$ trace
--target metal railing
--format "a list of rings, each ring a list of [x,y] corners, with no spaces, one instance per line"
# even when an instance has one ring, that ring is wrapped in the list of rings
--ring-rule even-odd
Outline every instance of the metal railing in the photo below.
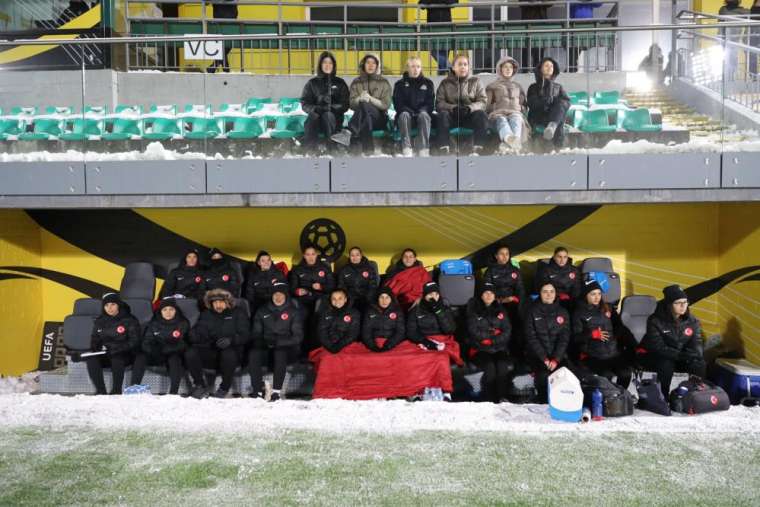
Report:
[[[426,67],[445,70],[448,61],[456,52],[469,51],[474,72],[491,72],[504,51],[516,55],[527,72],[545,55],[557,59],[564,69],[593,71],[620,70],[619,43],[616,32],[597,32],[596,28],[618,26],[618,0],[603,0],[592,18],[574,19],[571,10],[585,3],[576,1],[520,2],[516,1],[457,4],[450,6],[427,6],[416,4],[372,3],[374,9],[397,9],[399,20],[393,21],[350,21],[350,8],[362,6],[356,3],[321,2],[297,3],[282,1],[239,0],[225,5],[268,7],[276,9],[276,16],[266,20],[225,19],[209,18],[206,7],[218,2],[204,1],[199,3],[200,15],[196,17],[166,18],[129,15],[129,5],[136,0],[126,0],[124,20],[128,33],[136,36],[172,33],[178,31],[185,33],[267,33],[271,40],[246,44],[242,40],[226,42],[224,70],[288,74],[307,74],[312,72],[319,52],[325,49],[343,52],[343,68],[349,68],[350,51],[374,51],[381,55],[393,51],[411,51],[424,56]],[[126,54],[127,68],[131,70],[194,70],[180,56],[181,46],[167,42],[151,43],[143,41],[130,46]],[[310,8],[340,7],[342,15],[334,20],[288,20],[283,13],[286,8],[304,9],[309,19]],[[421,11],[451,8],[467,12],[466,19],[455,16],[454,23],[427,23]],[[508,13],[535,7],[547,8],[547,19],[512,19]],[[255,70],[245,61],[256,52],[268,55],[259,59]],[[595,29],[578,35],[565,30],[576,27],[589,27]],[[176,4],[179,0],[164,1],[150,0],[139,4]],[[293,34],[311,35],[317,37],[289,39],[283,37]],[[231,66],[227,55],[234,55],[237,64]],[[359,39],[355,35],[370,34],[371,38]],[[551,30],[542,33],[527,28]]]
[[[677,15],[677,20],[693,23],[706,20],[718,22],[715,34],[704,33],[693,28],[685,28],[678,31],[676,48],[680,67],[672,70],[681,78],[705,87],[721,95],[726,100],[760,113],[760,15],[743,14],[733,15],[721,15],[685,10]],[[750,22],[751,26],[730,26],[726,23],[741,21]]]

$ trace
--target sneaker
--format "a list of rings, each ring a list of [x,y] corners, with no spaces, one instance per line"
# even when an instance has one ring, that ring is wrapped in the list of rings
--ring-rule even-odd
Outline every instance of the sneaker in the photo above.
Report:
[[[196,399],[203,399],[207,397],[208,397],[208,391],[206,387],[201,385],[196,385],[198,386],[194,386],[191,392],[190,396]]]
[[[335,142],[341,145],[346,146],[350,146],[351,142],[352,135],[350,130],[346,129],[342,129],[340,132],[333,134],[330,139]]]
[[[471,154],[469,155],[472,156],[479,156],[481,155],[483,151],[483,147],[478,145],[473,145]]]
[[[403,148],[402,152],[402,156],[406,158],[410,158],[413,157],[413,152],[412,148]]]
[[[521,143],[520,140],[517,136],[511,135],[507,137],[506,141],[507,145],[513,150],[518,152],[521,147]]]
[[[448,146],[443,146],[439,148],[440,154],[443,156],[448,156],[450,153],[450,147]]]
[[[276,402],[280,400],[280,394],[277,392],[273,392],[270,397],[268,401],[271,402]]]
[[[510,154],[511,150],[510,146],[505,142],[503,142],[499,144],[498,150],[498,154],[501,155],[506,155]]]
[[[419,156],[425,158],[429,157],[430,155],[430,150],[428,149],[420,149],[419,152]]]
[[[250,398],[255,399],[264,399],[264,393],[262,392],[251,392],[249,395]]]
[[[550,121],[544,130],[543,134],[543,138],[546,140],[552,140],[554,137],[556,130],[558,127],[556,122],[551,122]]]
[[[378,157],[383,155],[382,147],[378,146],[375,146],[372,152],[372,156]]]
[[[229,392],[230,391],[219,388],[213,395],[215,398],[224,399],[229,397]]]
[[[446,402],[450,402],[452,401],[452,397],[451,393],[447,392],[446,392],[444,393],[443,394],[443,401]]]

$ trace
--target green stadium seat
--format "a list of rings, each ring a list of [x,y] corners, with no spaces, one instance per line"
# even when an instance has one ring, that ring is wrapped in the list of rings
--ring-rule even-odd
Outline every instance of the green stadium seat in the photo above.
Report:
[[[100,137],[102,134],[102,121],[90,118],[73,118],[64,121],[63,126],[63,131],[59,138],[66,141],[84,141],[94,137]]]
[[[276,139],[287,139],[296,137],[304,134],[304,126],[307,116],[305,115],[288,115],[286,116],[280,116],[276,118],[274,130],[271,131],[270,136]]]
[[[620,92],[615,90],[616,91],[603,91],[595,92],[592,98],[592,103],[598,105],[607,105],[618,104],[620,101]]]
[[[572,92],[568,93],[571,103],[571,105],[576,105],[589,106],[589,94],[583,90],[578,92]]]
[[[189,104],[185,106],[185,109],[180,119],[182,127],[182,133],[184,138],[197,140],[201,139],[212,139],[221,135],[222,129],[220,125],[222,120],[213,116],[211,110],[210,106]]]
[[[246,112],[250,114],[250,113],[258,111],[264,108],[264,105],[267,104],[272,103],[272,98],[250,98],[246,103],[245,108]]]
[[[279,99],[278,105],[278,109],[280,113],[289,113],[299,109],[301,103],[300,98],[288,97],[284,97]]]
[[[59,119],[38,117],[33,120],[33,131],[19,134],[18,138],[25,141],[46,140],[56,139],[61,133],[61,126],[63,121]]]
[[[127,140],[142,136],[141,122],[142,110],[142,106],[132,105],[117,105],[113,115],[106,116],[104,120],[103,131],[101,139],[109,141],[120,141]]]
[[[176,105],[162,105],[160,106],[152,105],[149,114],[143,116],[143,138],[153,140],[167,140],[181,136],[181,132],[178,120],[176,116],[177,109]]]
[[[231,129],[226,132],[226,137],[233,139],[254,139],[259,137],[266,131],[267,125],[267,119],[263,117],[235,117],[231,123]]]
[[[588,111],[578,111],[575,115],[580,115],[580,119],[578,127],[581,131],[589,133],[595,133],[614,132],[617,128],[616,124],[610,124],[608,111],[604,110],[590,110]]]
[[[631,132],[660,132],[662,129],[662,125],[652,123],[650,112],[648,108],[638,108],[638,109],[627,111],[618,111],[618,127]]]
[[[0,118],[0,140],[6,140],[12,136],[17,136],[24,131],[27,120],[22,117],[27,116],[30,118],[36,113],[36,108],[26,108],[25,112],[23,107],[13,107],[11,111],[10,117],[6,117]]]

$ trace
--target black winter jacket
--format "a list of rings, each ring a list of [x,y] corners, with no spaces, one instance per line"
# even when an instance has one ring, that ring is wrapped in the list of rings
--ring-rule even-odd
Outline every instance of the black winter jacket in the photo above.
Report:
[[[317,64],[316,75],[307,82],[302,91],[301,102],[303,111],[307,113],[315,112],[320,114],[329,111],[335,114],[339,127],[342,122],[342,117],[349,107],[349,88],[343,79],[336,76],[337,66],[331,53],[323,52],[320,56]],[[328,75],[321,70],[322,61],[329,56],[333,61],[333,71]]]
[[[467,343],[473,350],[491,353],[507,351],[511,335],[511,326],[505,306],[495,301],[487,307],[479,297],[474,297],[468,303],[466,312],[467,328]]]
[[[91,339],[91,347],[93,351],[99,351],[105,346],[109,355],[136,352],[139,347],[142,334],[140,325],[136,318],[132,316],[128,306],[123,303],[119,305],[119,313],[115,316],[110,316],[103,311],[100,316],[95,319]]]
[[[540,288],[547,283],[553,284],[557,292],[557,297],[563,294],[572,299],[577,299],[580,295],[582,282],[580,272],[572,263],[572,259],[570,257],[564,267],[559,266],[552,257],[548,264],[539,261],[535,281],[535,291],[540,293]]]
[[[250,325],[248,317],[244,309],[239,307],[225,309],[221,314],[209,308],[202,312],[197,323],[190,333],[190,340],[193,345],[206,348],[217,349],[217,340],[224,338],[229,338],[233,347],[245,345],[250,340]]]
[[[242,281],[239,276],[237,270],[232,266],[231,262],[226,256],[221,259],[215,260],[211,260],[208,268],[205,273],[205,289],[208,291],[216,289],[224,289],[231,293],[233,297],[239,297],[241,292]]]
[[[202,300],[206,290],[205,281],[205,274],[202,267],[199,263],[194,267],[187,266],[185,259],[188,253],[198,253],[194,250],[186,253],[182,258],[178,267],[172,270],[168,275],[165,280],[160,293],[160,298],[170,297],[176,294],[180,294],[186,298],[193,298],[198,300]]]
[[[568,312],[556,302],[547,305],[537,299],[527,310],[524,319],[524,333],[526,345],[526,355],[540,361],[547,359],[555,359],[558,363],[564,360],[571,336],[571,324]]]
[[[337,353],[348,345],[354,342],[359,338],[361,327],[361,316],[360,312],[352,307],[349,300],[343,307],[339,309],[329,305],[324,311],[320,313],[317,328],[317,334],[320,342],[325,349],[332,353]]]
[[[254,317],[252,334],[254,347],[259,348],[293,347],[299,345],[304,339],[303,324],[303,316],[297,303],[288,296],[285,303],[279,307],[270,301],[257,309]]]
[[[529,110],[528,115],[528,122],[534,125],[540,125],[545,123],[547,114],[555,102],[560,101],[565,111],[570,108],[570,100],[562,85],[555,81],[560,72],[558,63],[554,60],[550,58],[544,58],[536,67],[534,71],[535,78],[535,82],[529,86],[527,94],[527,102]],[[544,79],[541,72],[542,63],[547,60],[552,61],[554,66],[554,73],[552,79]]]
[[[402,342],[406,336],[406,330],[405,317],[399,305],[394,302],[389,307],[384,310],[377,305],[371,305],[367,310],[364,316],[362,327],[362,341],[370,350],[377,351],[385,351],[390,350]],[[385,338],[386,340],[382,347],[378,347],[375,340],[378,338]]]
[[[640,348],[653,355],[677,361],[702,360],[702,340],[701,325],[698,319],[689,311],[682,317],[676,320],[673,317],[664,301],[660,301],[654,314],[649,317],[647,324],[647,332],[640,344]]]
[[[395,83],[393,91],[393,102],[397,118],[400,113],[405,112],[416,115],[423,111],[432,116],[434,109],[434,103],[435,89],[432,81],[422,75],[416,78],[411,78],[406,71],[400,80]]]
[[[328,294],[335,286],[335,282],[333,274],[328,264],[319,260],[313,265],[309,265],[303,260],[289,272],[289,284],[292,292],[298,301],[302,301],[309,304],[314,302],[323,295]],[[315,290],[312,286],[315,282],[321,284],[321,290]],[[301,295],[301,291],[306,291],[302,294]]]
[[[428,338],[429,336],[438,335],[447,335],[454,334],[456,328],[456,324],[453,312],[451,308],[441,300],[437,302],[430,302],[422,299],[410,309],[407,319],[407,336],[410,341],[422,344],[429,348],[436,348]]]
[[[573,327],[573,337],[579,352],[593,359],[606,360],[620,356],[622,349],[620,342],[621,322],[614,308],[610,307],[606,312],[602,310],[601,305],[592,305],[586,302],[581,302],[574,310],[572,319]],[[602,341],[601,330],[609,333],[610,337],[608,341]]]
[[[496,263],[490,264],[485,273],[483,278],[483,282],[492,284],[495,288],[495,294],[498,298],[511,296],[518,297],[520,305],[526,303],[524,283],[519,268],[515,267],[510,261],[503,265]]]
[[[359,302],[368,303],[373,298],[378,285],[379,277],[376,269],[365,256],[361,260],[358,264],[351,264],[350,262],[342,267],[337,274],[337,286],[346,290],[351,300],[355,302]]]
[[[166,356],[181,353],[186,350],[190,325],[187,319],[177,309],[177,313],[172,320],[167,320],[162,317],[159,310],[147,326],[142,339],[142,350],[149,354],[157,353]]]
[[[270,300],[270,291],[273,285],[280,283],[288,283],[287,278],[282,272],[273,265],[269,270],[262,271],[258,264],[252,263],[248,270],[245,289],[245,296],[253,310],[265,304]]]

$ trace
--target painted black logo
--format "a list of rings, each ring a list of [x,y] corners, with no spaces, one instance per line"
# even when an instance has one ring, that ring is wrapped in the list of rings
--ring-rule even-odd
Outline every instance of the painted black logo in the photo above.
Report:
[[[344,232],[340,225],[330,219],[322,218],[318,218],[306,224],[301,232],[300,239],[300,245],[302,250],[310,245],[315,247],[320,255],[332,263],[339,258],[345,250],[346,246],[346,237]]]

